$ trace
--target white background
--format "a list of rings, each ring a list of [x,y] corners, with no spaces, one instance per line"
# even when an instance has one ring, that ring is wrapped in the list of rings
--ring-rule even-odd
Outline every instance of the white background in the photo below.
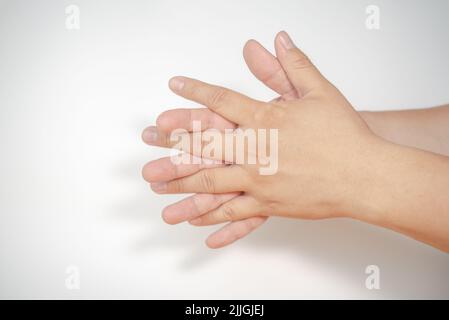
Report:
[[[167,90],[167,80],[174,75],[181,74],[230,87],[259,99],[271,99],[273,94],[254,79],[245,66],[241,51],[246,39],[255,38],[272,51],[275,32],[285,29],[331,81],[335,83],[357,108],[370,110],[428,107],[448,102],[449,1],[316,1],[129,1],[0,1],[0,298],[388,298],[449,298],[449,255],[392,232],[349,220],[307,221],[272,219],[258,231],[230,247],[215,251],[207,248],[202,240],[217,227],[199,229],[188,225],[168,226],[160,219],[161,208],[181,196],[155,196],[141,178],[139,169],[150,159],[166,155],[168,151],[146,146],[140,140],[141,129],[154,122],[158,114],[168,108],[192,106]],[[372,264],[380,266],[382,289],[371,291],[365,288],[365,267]],[[69,31],[65,26],[65,7],[70,4],[78,5],[81,11],[81,29]],[[367,30],[365,9],[370,3],[380,7],[380,30]],[[65,285],[66,268],[71,265],[79,266],[81,290],[68,290]]]

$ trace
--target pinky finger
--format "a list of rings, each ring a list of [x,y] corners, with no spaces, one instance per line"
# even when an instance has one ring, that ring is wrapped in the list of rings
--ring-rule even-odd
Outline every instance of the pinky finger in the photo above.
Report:
[[[221,248],[230,244],[246,236],[263,224],[266,221],[268,217],[257,216],[259,217],[253,217],[242,220],[231,222],[209,236],[206,240],[206,245],[210,248],[214,249]]]

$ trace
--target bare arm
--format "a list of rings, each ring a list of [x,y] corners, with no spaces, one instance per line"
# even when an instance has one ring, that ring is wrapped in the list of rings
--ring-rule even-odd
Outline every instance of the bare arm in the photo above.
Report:
[[[413,110],[389,111],[372,112],[368,111],[363,111],[359,113],[369,126],[372,131],[379,136],[389,141],[399,144],[437,153],[444,155],[449,155],[449,105],[446,105],[437,107]]]
[[[370,197],[378,204],[377,213],[357,215],[357,219],[389,228],[408,235],[418,240],[429,243],[449,253],[449,246],[447,236],[449,232],[449,158],[441,155],[449,156],[449,105],[425,109],[374,112],[364,111],[359,113],[373,132],[384,139],[394,143],[385,154],[381,172],[385,172],[372,181]]]

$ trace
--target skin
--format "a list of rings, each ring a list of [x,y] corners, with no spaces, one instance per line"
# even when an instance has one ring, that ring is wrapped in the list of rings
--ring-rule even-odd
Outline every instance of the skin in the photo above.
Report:
[[[149,163],[144,169],[144,178],[151,183],[154,191],[161,193],[200,193],[169,207],[164,210],[163,217],[169,224],[187,220],[196,225],[207,225],[233,221],[207,239],[209,247],[218,247],[228,244],[255,229],[270,215],[312,219],[339,217],[349,217],[393,229],[444,250],[448,251],[449,204],[444,194],[449,185],[449,158],[428,152],[395,144],[400,143],[444,154],[448,151],[446,126],[431,126],[434,115],[447,116],[447,107],[438,108],[424,113],[419,111],[358,114],[336,88],[324,78],[301,51],[294,47],[285,33],[280,33],[276,38],[275,44],[277,59],[255,42],[250,42],[245,46],[244,55],[250,69],[260,80],[280,94],[281,98],[269,103],[263,103],[224,89],[186,78],[175,77],[169,84],[174,93],[205,105],[210,109],[170,111],[159,116],[157,129],[148,127],[143,136],[147,143],[167,147],[167,133],[174,127],[188,127],[192,119],[199,119],[218,129],[239,127],[246,128],[279,128],[279,172],[272,176],[260,176],[254,165],[184,165],[176,167],[166,158]],[[407,132],[414,132],[423,116],[428,127],[421,125],[422,132],[434,138],[413,139]],[[395,125],[400,125],[398,130],[390,130]],[[425,212],[433,213],[430,220]]]

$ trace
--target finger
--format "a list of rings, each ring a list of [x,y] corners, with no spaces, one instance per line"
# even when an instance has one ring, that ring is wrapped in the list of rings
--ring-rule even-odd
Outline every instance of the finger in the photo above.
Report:
[[[163,210],[162,215],[164,221],[170,224],[175,224],[193,219],[210,211],[215,209],[224,203],[239,195],[240,193],[209,194],[204,194],[200,193],[186,198],[178,202],[168,206]]]
[[[230,244],[246,236],[259,227],[267,220],[267,217],[258,216],[238,221],[231,222],[209,236],[206,240],[206,245],[211,248],[220,248]]]
[[[182,178],[166,182],[161,182],[151,183],[152,190],[157,193],[167,194],[188,193],[223,193],[244,191],[248,182],[244,177],[244,170],[238,166],[233,165],[229,166],[209,169],[204,169],[192,175]]]
[[[209,84],[193,79],[185,77],[175,77],[170,80],[169,85],[172,90],[179,95],[185,98],[199,103],[207,107],[227,119],[237,124],[247,124],[252,122],[255,110],[265,105],[261,101],[254,100],[246,96],[225,88]]]
[[[183,129],[189,132],[193,132],[193,123],[200,123],[202,132],[209,129],[216,129],[223,132],[226,129],[236,129],[236,124],[224,118],[207,108],[195,108],[193,109],[174,109],[166,111],[159,115],[156,121],[157,127],[160,131],[167,133],[177,129]],[[283,97],[279,97],[272,100],[273,102],[281,100],[291,100],[287,98]]]
[[[150,126],[143,131],[142,138],[146,144],[183,151],[185,154],[179,155],[172,158],[177,163],[183,163],[188,164],[193,163],[196,157],[200,158],[207,163],[217,162],[234,163],[239,157],[239,155],[247,155],[250,151],[252,156],[256,151],[249,150],[255,145],[242,145],[237,142],[243,139],[250,140],[244,136],[245,130],[234,131],[231,128],[229,132],[221,132],[213,128],[203,132],[200,125],[193,133],[188,132],[184,129],[176,130],[169,133],[159,130],[159,128],[154,126]]]
[[[286,73],[290,81],[297,90],[300,96],[303,96],[312,90],[321,87],[326,84],[328,84],[327,80],[323,77],[319,71],[302,51],[296,47],[289,36],[285,31],[281,31],[275,38],[275,46],[277,57],[279,61]]]
[[[261,45],[261,44],[254,40],[249,40],[245,45],[243,51],[243,56],[248,67],[255,77],[280,95],[282,99],[289,100],[299,98],[296,90],[290,82],[286,74],[277,58]]]
[[[184,177],[195,173],[203,169],[208,168],[213,168],[218,167],[226,165],[222,163],[209,163],[200,158],[196,157],[192,158],[192,163],[175,163],[174,158],[172,157],[165,157],[160,159],[154,160],[148,163],[144,166],[142,170],[142,174],[144,178],[147,182],[155,182],[168,181]]]
[[[202,131],[212,128],[220,130],[228,129],[232,129],[236,127],[234,123],[224,118],[207,108],[197,108],[195,109],[176,109],[165,111],[158,117],[156,122],[159,129],[166,132],[170,132],[173,130],[180,128],[184,129],[190,132],[193,131],[193,122],[197,121],[201,122]]]
[[[205,214],[194,219],[189,221],[190,224],[197,226],[204,226],[217,224],[231,221],[235,221],[240,220],[258,215],[260,215],[260,207],[257,201],[253,197],[245,195],[241,195],[223,204],[219,207]]]
[[[298,97],[296,90],[292,85],[277,58],[273,55],[255,40],[249,40],[245,45],[243,51],[244,58],[250,70],[254,76],[280,95],[283,100],[297,99]],[[206,108],[199,108],[195,109],[175,109],[166,111],[161,114],[156,121],[158,128],[164,131],[168,132],[178,128],[182,128],[192,132],[192,121],[200,121],[204,130],[211,128],[222,130],[229,128],[235,128],[235,124]]]
[[[190,146],[192,146],[191,141],[193,140],[190,134],[185,130],[180,131],[176,132],[172,131],[173,132],[166,132],[162,130],[155,126],[150,126],[145,128],[142,134],[142,138],[144,142],[150,145],[158,146],[166,148],[171,148],[176,147],[179,141],[183,139],[187,139],[189,148],[181,148],[181,145],[178,149],[187,152],[191,153]],[[201,156],[201,154],[195,154],[195,156]]]
[[[213,160],[217,161],[226,160],[230,160],[229,163],[231,163],[233,159],[226,159],[226,142],[225,135],[215,130],[209,130],[202,134],[201,134],[200,130],[195,133],[190,133],[183,129],[180,131],[173,131],[169,133],[160,130],[156,127],[150,126],[143,131],[142,136],[143,141],[147,144],[166,148],[170,148],[186,152],[187,154],[177,156],[173,156],[172,160],[177,159],[175,162],[189,164],[194,163],[195,156],[203,159],[200,161]],[[233,154],[228,154],[229,158]]]

